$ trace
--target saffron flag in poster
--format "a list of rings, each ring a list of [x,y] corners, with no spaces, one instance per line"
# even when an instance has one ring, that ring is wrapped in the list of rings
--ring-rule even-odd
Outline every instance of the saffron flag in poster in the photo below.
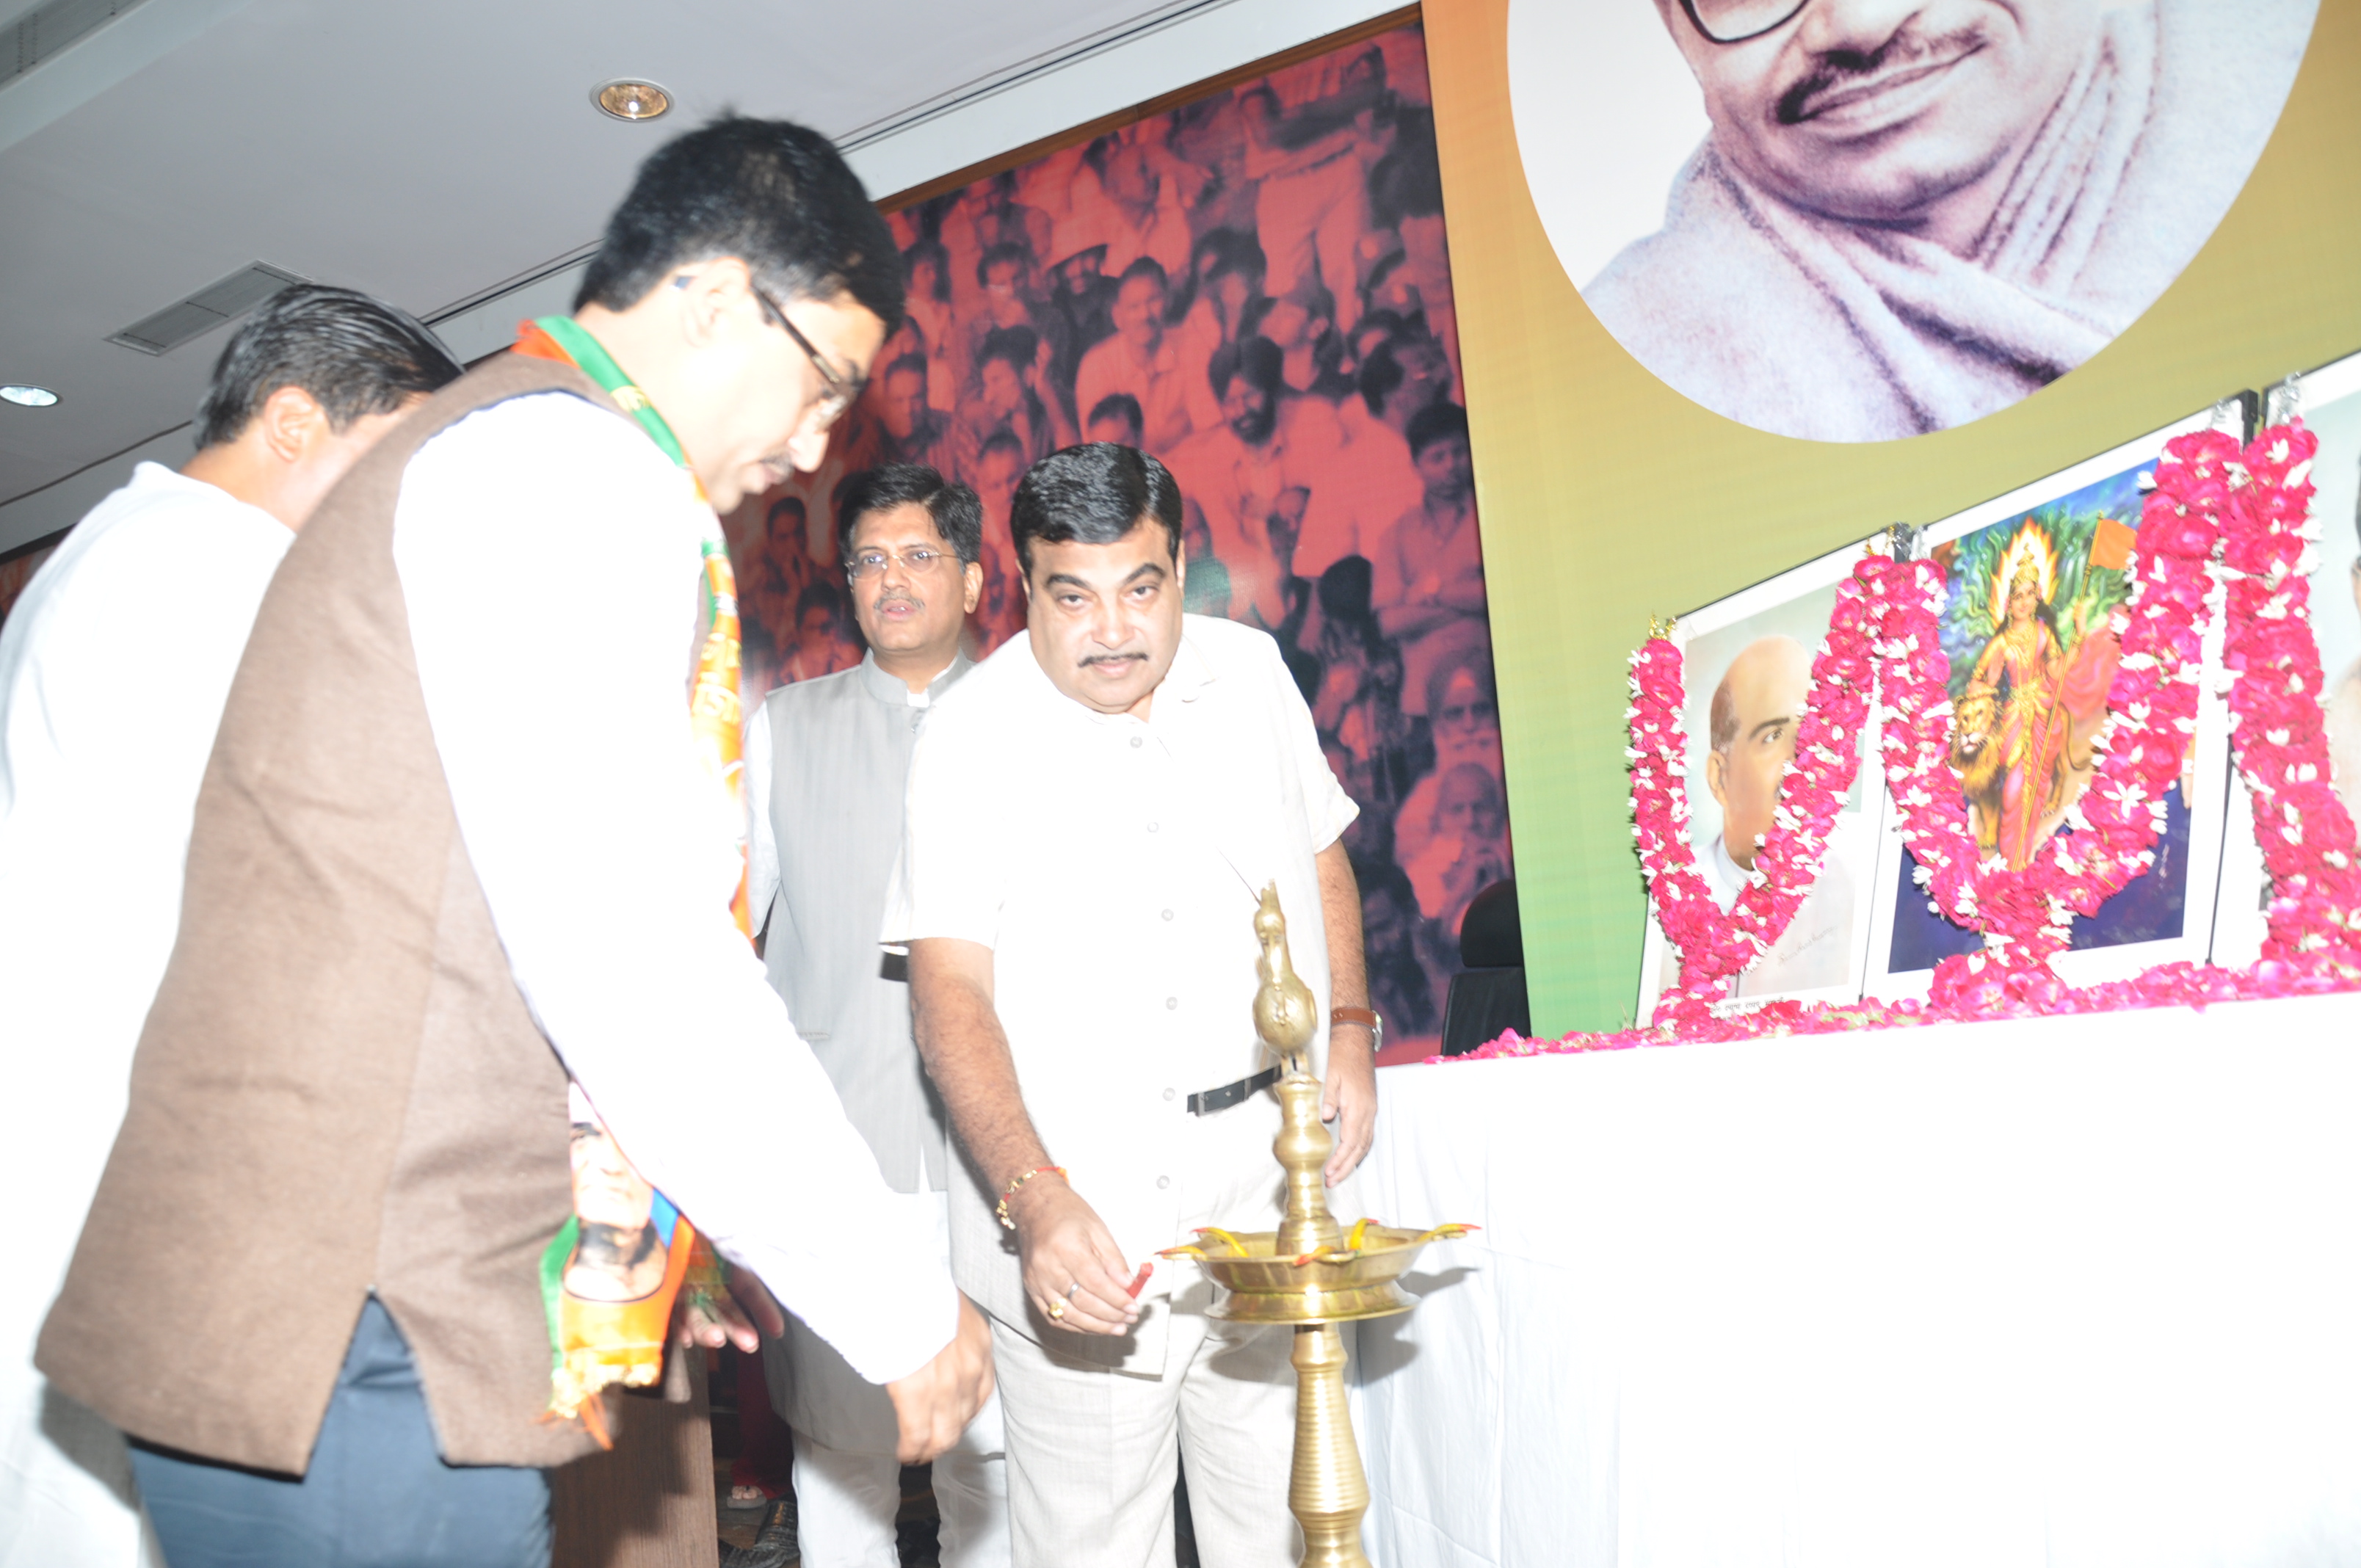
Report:
[[[1188,609],[1245,621],[1273,635],[1312,708],[1323,751],[1361,814],[1345,839],[1360,880],[1372,999],[1395,1041],[1435,1035],[1467,904],[1511,866],[1488,614],[1422,27],[1413,23],[1350,43],[890,213],[910,273],[909,319],[877,357],[867,393],[840,423],[822,467],[749,500],[725,521],[740,583],[749,706],[773,686],[847,669],[862,657],[836,541],[836,500],[851,475],[888,461],[923,463],[977,489],[985,510],[984,588],[967,639],[978,658],[1025,630],[1025,599],[1007,518],[1012,492],[1029,463],[1081,439],[1139,445],[1170,467],[1184,495]]]

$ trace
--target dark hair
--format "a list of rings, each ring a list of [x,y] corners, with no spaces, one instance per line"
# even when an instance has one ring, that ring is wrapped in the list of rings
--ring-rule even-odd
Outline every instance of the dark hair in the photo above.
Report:
[[[929,362],[924,355],[911,351],[897,357],[885,367],[876,378],[876,382],[881,388],[895,375],[906,372],[917,373],[923,380],[930,375]]]
[[[766,520],[776,516],[781,510],[792,508],[796,516],[807,518],[808,512],[805,501],[798,496],[791,494],[781,497],[771,503],[766,513]]]
[[[1466,441],[1468,434],[1468,423],[1466,411],[1457,404],[1442,401],[1428,405],[1411,417],[1405,431],[1405,439],[1413,460],[1427,447],[1455,436]]]
[[[1216,229],[1208,233],[1206,239],[1223,236],[1215,245],[1216,256],[1214,264],[1205,279],[1210,283],[1230,274],[1249,274],[1258,278],[1267,274],[1268,265],[1266,255],[1256,235],[1236,229]]]
[[[1133,431],[1144,433],[1144,411],[1137,397],[1127,392],[1115,392],[1102,399],[1088,412],[1084,428],[1106,419],[1115,419],[1126,422]]]
[[[1188,274],[1169,309],[1170,319],[1177,321],[1186,314],[1197,297],[1200,275],[1207,285],[1233,272],[1267,273],[1267,261],[1256,234],[1225,226],[1210,229],[1199,236],[1191,247]]]
[[[826,609],[833,621],[842,622],[844,611],[843,600],[834,585],[824,577],[808,582],[798,595],[794,618],[798,624],[807,613],[815,609]]]
[[[1338,559],[1324,570],[1317,584],[1317,599],[1323,620],[1360,622],[1372,617],[1373,565],[1367,557],[1354,554]]]
[[[1020,565],[1029,577],[1033,543],[1108,544],[1117,542],[1151,519],[1164,529],[1172,558],[1177,562],[1180,546],[1182,510],[1180,488],[1164,464],[1136,448],[1096,441],[1065,448],[1035,462],[1016,487],[1011,509],[1011,528]]]
[[[1369,351],[1363,362],[1357,378],[1357,389],[1371,414],[1383,414],[1388,400],[1405,383],[1406,375],[1393,351],[1394,338],[1390,337]]]
[[[743,259],[756,278],[787,299],[831,302],[845,296],[878,318],[890,336],[904,318],[906,279],[893,235],[859,181],[827,138],[799,125],[726,115],[659,148],[641,166],[629,193],[613,214],[575,302],[623,311],[641,301],[675,268],[726,256]]]
[[[1369,181],[1372,225],[1379,230],[1397,227],[1405,218],[1438,216],[1444,208],[1433,110],[1404,105],[1393,115],[1392,148],[1370,170]]]
[[[1708,701],[1708,743],[1710,751],[1727,757],[1735,742],[1739,726],[1734,696],[1726,674],[1717,686]]]
[[[1208,362],[1208,379],[1216,397],[1224,396],[1231,382],[1241,375],[1264,392],[1276,397],[1284,385],[1284,355],[1277,345],[1265,338],[1254,336],[1224,344],[1215,350]]]
[[[995,327],[984,335],[976,354],[976,370],[980,380],[983,366],[996,360],[1006,363],[1020,375],[1035,365],[1038,345],[1038,336],[1030,326]]]
[[[978,464],[995,452],[1008,452],[1022,460],[1026,455],[1026,448],[1023,441],[1005,425],[996,429],[982,442],[978,454]]]
[[[914,275],[919,262],[931,263],[937,270],[932,294],[937,301],[948,302],[950,296],[950,260],[948,250],[939,238],[928,236],[915,242],[903,252],[906,275]]]
[[[965,484],[949,482],[933,467],[911,464],[890,464],[854,474],[840,488],[837,510],[839,554],[850,562],[851,539],[862,516],[915,503],[926,509],[937,532],[964,566],[980,559],[983,527],[982,505],[976,492]]]
[[[1161,263],[1152,257],[1143,255],[1136,258],[1124,269],[1118,277],[1117,284],[1118,290],[1137,278],[1151,278],[1160,291],[1169,291],[1169,277]]]
[[[1014,263],[1021,275],[1031,266],[1032,255],[1028,246],[1014,242],[1005,241],[994,245],[983,252],[977,264],[976,278],[979,286],[988,285],[990,269],[1002,264]]]
[[[273,392],[288,386],[298,387],[321,405],[334,432],[343,433],[358,418],[394,411],[413,396],[432,392],[460,376],[461,368],[435,334],[408,313],[355,291],[309,283],[289,286],[261,304],[228,342],[215,364],[211,385],[198,410],[196,445],[202,449],[235,441]]]

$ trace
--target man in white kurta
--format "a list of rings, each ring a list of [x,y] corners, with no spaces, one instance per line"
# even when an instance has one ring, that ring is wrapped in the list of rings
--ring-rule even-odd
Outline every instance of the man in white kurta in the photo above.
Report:
[[[1339,838],[1356,812],[1324,762],[1309,712],[1268,634],[1180,611],[1180,495],[1162,466],[1128,448],[1093,443],[1037,463],[1012,509],[1029,594],[1027,636],[1005,644],[935,707],[913,758],[903,852],[884,935],[908,943],[918,1038],[966,1154],[952,1178],[954,1276],[992,1318],[1005,1409],[1015,1560],[1113,1564],[1170,1563],[1175,1462],[1184,1448],[1196,1541],[1207,1568],[1293,1563],[1297,1538],[1286,1505],[1294,1397],[1287,1336],[1209,1321],[1211,1286],[1192,1266],[1155,1256],[1205,1226],[1269,1230],[1280,1215],[1277,1103],[1255,1080],[1267,1064],[1250,1018],[1258,949],[1251,924],[1260,888],[1277,883],[1297,970],[1331,1019],[1327,1099],[1341,1144],[1328,1176],[1340,1182],[1369,1145],[1375,1115],[1369,1029],[1338,1015],[1365,1004],[1356,901]]]
[[[147,462],[68,534],[0,629],[0,992],[9,1006],[0,1102],[0,1179],[19,1194],[16,1271],[0,1297],[0,1565],[28,1568],[159,1562],[143,1531],[123,1437],[84,1408],[50,1389],[31,1364],[35,1337],[67,1265],[125,1109],[131,1055],[174,943],[193,806],[226,696],[263,591],[313,503],[410,403],[459,372],[425,329],[363,295],[308,287],[282,292],[245,326],[223,356],[202,419],[201,450],[181,473]]]

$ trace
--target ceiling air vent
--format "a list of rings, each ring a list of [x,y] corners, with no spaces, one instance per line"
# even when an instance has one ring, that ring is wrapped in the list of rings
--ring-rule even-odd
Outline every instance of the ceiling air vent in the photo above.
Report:
[[[150,355],[161,355],[258,306],[287,286],[304,280],[299,275],[257,261],[115,334],[105,341]]]
[[[139,4],[140,0],[48,0],[15,22],[0,27],[0,87],[8,83]]]

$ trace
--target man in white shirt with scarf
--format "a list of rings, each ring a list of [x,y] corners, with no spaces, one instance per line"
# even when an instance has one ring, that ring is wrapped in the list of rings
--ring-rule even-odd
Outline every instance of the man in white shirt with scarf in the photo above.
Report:
[[[655,151],[611,220],[570,317],[550,316],[414,411],[326,496],[265,594],[223,717],[191,833],[182,931],[141,1035],[126,1116],[36,1358],[53,1382],[130,1433],[142,1493],[174,1568],[368,1561],[547,1568],[552,1530],[547,1472],[593,1450],[625,1400],[563,1410],[552,1336],[553,1249],[576,1219],[569,1079],[648,1190],[836,1345],[895,1404],[902,1456],[917,1464],[948,1447],[990,1391],[987,1331],[891,1193],[752,953],[744,928],[734,599],[717,511],[814,466],[902,309],[903,275],[889,229],[826,138],[792,124],[724,115]]]

